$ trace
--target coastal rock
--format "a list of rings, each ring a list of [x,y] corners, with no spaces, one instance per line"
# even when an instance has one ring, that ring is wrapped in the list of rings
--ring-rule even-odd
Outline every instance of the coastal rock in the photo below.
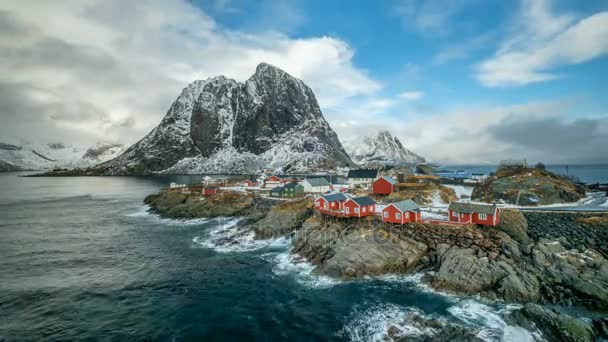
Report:
[[[580,320],[566,314],[554,312],[535,304],[526,304],[522,309],[512,312],[509,318],[519,325],[531,331],[540,330],[548,341],[557,341],[580,342],[595,341],[595,337],[591,326]]]
[[[312,214],[312,209],[308,207],[308,200],[301,204],[284,204],[273,207],[264,218],[257,222],[254,227],[255,235],[255,239],[265,239],[276,238],[295,231],[301,227],[303,222]]]
[[[497,170],[496,175],[489,178],[481,184],[476,185],[472,192],[471,198],[475,201],[491,202],[498,201],[521,205],[543,205],[579,201],[584,195],[584,191],[571,181],[565,178],[541,169],[534,169],[519,167],[517,168],[504,168]]]
[[[152,211],[167,217],[179,219],[199,218],[204,217],[209,218],[223,216],[246,216],[252,213],[246,209],[252,209],[253,196],[248,194],[227,192],[205,197],[199,194],[185,194],[178,191],[163,191],[162,193],[150,195],[145,198],[144,203],[149,205]]]
[[[545,282],[567,288],[574,292],[578,297],[582,297],[595,306],[600,308],[604,308],[608,307],[608,261],[595,251],[587,250],[582,253],[575,250],[567,250],[557,241],[542,240],[534,247],[532,254],[533,263],[542,275]]]
[[[485,340],[478,337],[479,329],[452,324],[442,320],[425,316],[415,311],[411,311],[404,316],[403,323],[398,325],[393,325],[388,328],[387,335],[392,341],[403,342],[470,342],[480,342]],[[407,327],[405,330],[401,327]]]
[[[340,223],[334,223],[327,226],[322,222],[310,220],[297,235],[294,244],[293,252],[305,257],[316,265],[315,273],[331,276],[337,278],[353,278],[368,275],[378,275],[390,273],[413,271],[425,263],[428,247],[424,244],[408,238],[403,238],[396,232],[389,228],[380,228],[374,229],[367,225],[344,225]]]
[[[513,209],[501,209],[500,214],[500,222],[495,228],[509,235],[513,239],[518,242],[522,244],[529,244],[531,240],[527,233],[528,229],[528,223],[526,218],[521,211]]]

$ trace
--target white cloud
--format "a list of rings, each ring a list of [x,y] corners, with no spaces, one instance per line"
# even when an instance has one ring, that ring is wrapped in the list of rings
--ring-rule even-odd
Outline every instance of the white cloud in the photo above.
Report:
[[[506,39],[494,56],[482,62],[476,67],[477,77],[482,84],[492,87],[499,86],[515,86],[551,80],[562,76],[556,69],[562,66],[583,63],[599,57],[608,53],[608,12],[600,12],[576,21],[572,15],[555,15],[544,0],[524,0],[520,13],[514,23],[511,36]]]
[[[451,25],[447,25],[456,14],[474,1],[474,0],[400,0],[394,7],[394,12],[402,18],[403,25],[408,28],[413,28],[422,33],[429,34],[441,34],[448,33]]]
[[[398,97],[404,100],[409,101],[413,101],[421,99],[424,95],[424,93],[420,91],[406,91],[398,95]]]
[[[69,0],[58,2],[24,1],[3,3],[0,13],[0,52],[3,56],[0,67],[4,85],[0,90],[10,89],[22,91],[10,102],[12,110],[2,110],[3,121],[13,123],[0,128],[1,135],[33,134],[40,138],[56,139],[65,136],[87,140],[113,140],[132,142],[141,137],[159,122],[172,102],[186,84],[196,79],[222,75],[242,81],[250,77],[259,61],[271,63],[302,79],[313,88],[323,109],[345,108],[355,96],[371,96],[382,87],[365,72],[352,64],[353,50],[345,41],[331,37],[317,37],[293,39],[283,33],[267,31],[254,34],[224,29],[203,12],[186,1],[139,1],[133,2],[93,0],[89,1]],[[9,97],[6,91],[1,97]]]

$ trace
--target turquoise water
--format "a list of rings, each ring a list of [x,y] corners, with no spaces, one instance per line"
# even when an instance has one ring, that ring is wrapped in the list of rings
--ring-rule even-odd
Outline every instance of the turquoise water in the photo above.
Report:
[[[290,240],[254,241],[245,233],[227,243],[225,237],[239,234],[239,220],[231,219],[178,221],[165,219],[147,213],[141,202],[145,196],[168,184],[171,178],[86,177],[76,178],[25,178],[12,174],[0,174],[0,183],[3,195],[0,201],[0,335],[8,341],[73,340],[121,341],[126,340],[167,341],[283,340],[306,341],[318,340],[355,341],[377,340],[383,338],[389,325],[398,323],[404,331],[416,332],[399,320],[406,311],[415,310],[426,316],[438,317],[457,324],[478,327],[487,340],[498,340],[513,333],[502,319],[507,306],[497,304],[484,304],[474,299],[448,296],[433,292],[420,283],[419,276],[390,276],[351,282],[340,282],[311,275],[311,265],[293,262],[288,255]]]

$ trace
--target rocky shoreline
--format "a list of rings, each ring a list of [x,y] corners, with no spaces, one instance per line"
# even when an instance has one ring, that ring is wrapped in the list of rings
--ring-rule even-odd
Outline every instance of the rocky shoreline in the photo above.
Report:
[[[462,295],[478,295],[491,300],[519,303],[583,306],[597,312],[608,312],[608,262],[605,255],[608,227],[603,214],[542,213],[503,209],[501,223],[495,228],[471,226],[460,227],[420,224],[393,226],[374,218],[341,220],[322,216],[314,213],[311,200],[306,198],[293,201],[278,201],[258,197],[245,193],[226,193],[210,196],[201,201],[199,196],[162,193],[148,196],[145,201],[155,213],[174,218],[233,216],[243,217],[244,228],[253,230],[256,239],[277,238],[288,234],[293,236],[291,254],[315,265],[314,274],[341,279],[350,279],[388,274],[425,272],[424,281],[434,289]],[[599,336],[607,337],[607,321],[584,322],[574,318],[553,317],[554,313],[541,306],[529,308],[525,306],[520,316],[513,318],[535,323],[548,337],[560,333],[562,340],[590,341]],[[574,337],[559,330],[577,331]],[[590,332],[581,335],[580,331]]]

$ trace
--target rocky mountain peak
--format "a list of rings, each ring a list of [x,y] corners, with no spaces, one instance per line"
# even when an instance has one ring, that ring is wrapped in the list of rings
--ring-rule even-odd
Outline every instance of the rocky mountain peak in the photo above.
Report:
[[[228,173],[251,172],[264,168],[270,168],[287,172],[355,165],[344,150],[336,135],[324,118],[312,90],[301,81],[278,68],[266,63],[259,63],[255,72],[246,82],[242,83],[220,76],[194,82],[187,86],[171,107],[159,126],[118,158],[100,165],[99,172],[105,174],[178,173],[202,173],[209,172]]]
[[[379,130],[376,135],[352,138],[343,143],[352,160],[361,165],[401,165],[414,164],[424,162],[424,158],[421,157],[405,148],[398,138],[393,136],[388,130]]]

